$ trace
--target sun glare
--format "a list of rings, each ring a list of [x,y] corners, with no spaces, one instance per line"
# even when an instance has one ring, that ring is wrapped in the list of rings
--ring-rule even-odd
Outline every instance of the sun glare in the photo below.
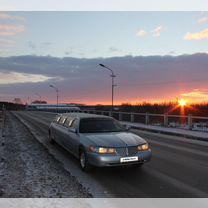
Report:
[[[179,105],[182,107],[186,106],[186,101],[183,99],[182,99],[178,101]]]

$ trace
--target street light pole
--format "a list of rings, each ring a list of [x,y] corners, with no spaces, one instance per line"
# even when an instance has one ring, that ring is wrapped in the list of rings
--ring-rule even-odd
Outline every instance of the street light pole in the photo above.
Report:
[[[114,88],[116,85],[114,83],[114,78],[117,76],[113,73],[115,72],[110,68],[102,64],[99,64],[99,66],[100,66],[107,69],[111,72],[111,75],[110,75],[112,79],[112,98],[111,111],[113,111],[114,101]]]
[[[57,97],[56,95],[57,101],[57,114],[58,112],[58,102],[59,96],[59,92],[58,88],[52,85],[51,85],[48,87],[54,88],[56,92]]]

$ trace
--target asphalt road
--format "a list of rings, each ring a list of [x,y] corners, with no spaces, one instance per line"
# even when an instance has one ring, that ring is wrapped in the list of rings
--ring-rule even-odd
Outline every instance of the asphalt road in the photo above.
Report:
[[[136,170],[129,167],[119,168],[104,168],[96,169],[89,173],[83,173],[79,167],[78,161],[62,148],[56,144],[52,146],[48,142],[48,127],[50,123],[55,116],[54,114],[39,112],[23,112],[19,111],[14,113],[31,128],[33,132],[49,150],[52,155],[64,165],[66,169],[76,176],[79,181],[90,190],[95,197],[149,197],[156,197],[169,198],[173,197],[177,198],[202,197],[208,197],[208,145],[197,144],[193,144],[183,139],[181,142],[179,137],[164,135],[136,130],[131,130],[135,133],[146,139],[150,144],[153,154],[152,160],[141,168]]]

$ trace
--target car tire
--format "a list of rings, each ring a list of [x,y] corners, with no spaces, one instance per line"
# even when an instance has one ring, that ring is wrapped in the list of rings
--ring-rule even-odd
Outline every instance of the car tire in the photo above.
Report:
[[[49,134],[49,141],[51,144],[55,144],[55,142],[51,135],[50,131]]]
[[[92,168],[92,167],[88,162],[88,160],[86,152],[83,150],[81,150],[79,156],[79,160],[80,166],[82,170],[82,171],[89,172]]]

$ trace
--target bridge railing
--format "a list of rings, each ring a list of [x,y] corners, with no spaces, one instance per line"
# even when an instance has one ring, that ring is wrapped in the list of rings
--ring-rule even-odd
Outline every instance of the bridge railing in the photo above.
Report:
[[[86,109],[88,110],[70,111],[71,112],[78,112],[89,113],[94,114],[111,116],[120,121],[124,121],[128,122],[144,124],[148,125],[159,126],[177,128],[185,129],[203,131],[207,131],[208,133],[208,117],[194,116],[190,115],[192,114],[186,115],[178,115],[160,114],[140,113],[127,112],[107,111],[90,110]]]
[[[207,131],[208,133],[208,117],[196,116],[190,115],[192,114],[186,115],[178,115],[160,114],[142,113],[126,112],[112,111],[114,112],[108,111],[104,111],[88,109],[74,110],[69,110],[59,109],[58,112],[59,113],[76,112],[80,112],[96,114],[103,115],[111,116],[118,120],[123,121],[142,124],[148,125],[159,126],[177,128],[193,130],[200,131]],[[50,109],[43,109],[39,110],[37,109],[35,110],[40,111],[57,112],[56,108],[52,110]]]

